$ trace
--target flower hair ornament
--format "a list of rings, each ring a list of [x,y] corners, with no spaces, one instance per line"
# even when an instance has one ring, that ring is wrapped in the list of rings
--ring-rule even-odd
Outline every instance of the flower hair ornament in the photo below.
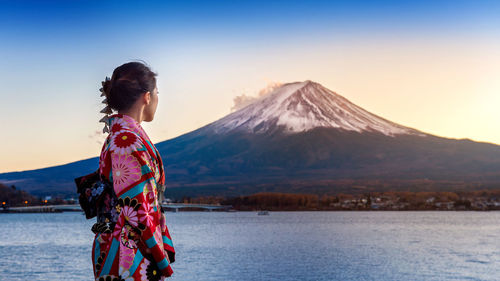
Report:
[[[106,115],[100,119],[99,122],[103,122],[105,124],[103,129],[103,133],[109,132],[108,122],[109,118],[109,114],[113,113],[112,109],[109,107],[108,102],[108,97],[109,93],[108,92],[110,87],[106,87],[108,89],[105,89],[105,84],[111,81],[110,77],[106,77],[104,81],[101,82],[102,86],[99,90],[101,93],[100,97],[105,97],[102,103],[107,105],[106,106],[106,107],[101,110],[100,113],[104,113]]]

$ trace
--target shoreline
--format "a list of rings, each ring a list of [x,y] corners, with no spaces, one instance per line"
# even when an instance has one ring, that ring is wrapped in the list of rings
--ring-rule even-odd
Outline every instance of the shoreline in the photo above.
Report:
[[[438,210],[426,209],[392,210],[368,210],[370,209],[362,210],[363,209],[355,210],[273,210],[265,209],[259,210],[245,210],[223,211],[213,210],[215,211],[199,210],[185,210],[174,212],[176,211],[165,211],[165,213],[192,212],[208,212],[206,213],[217,212],[231,213],[238,212],[253,212],[257,213],[261,211],[266,211],[270,213],[275,212],[491,212],[500,211],[499,209],[485,210],[466,209]],[[12,210],[1,210],[0,214],[29,214],[38,213],[42,214],[47,213],[73,213],[78,212],[83,214],[83,211],[72,211],[54,210],[38,211],[28,210],[24,211]]]

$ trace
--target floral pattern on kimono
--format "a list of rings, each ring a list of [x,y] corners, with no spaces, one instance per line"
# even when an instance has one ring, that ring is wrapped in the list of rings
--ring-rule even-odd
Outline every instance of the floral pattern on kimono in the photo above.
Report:
[[[166,219],[159,201],[159,192],[163,192],[165,177],[162,160],[156,148],[138,122],[128,115],[120,114],[113,114],[107,121],[111,130],[102,148],[99,164],[99,171],[101,175],[112,183],[117,199],[116,211],[117,215],[114,227],[111,232],[96,233],[92,251],[92,258],[95,280],[161,280],[172,275],[173,271],[171,265],[175,260],[175,250],[166,223]]]

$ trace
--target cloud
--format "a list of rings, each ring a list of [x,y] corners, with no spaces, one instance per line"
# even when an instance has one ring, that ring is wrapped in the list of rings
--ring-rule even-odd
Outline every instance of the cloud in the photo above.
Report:
[[[102,130],[97,130],[92,134],[90,134],[88,135],[89,139],[95,140],[98,144],[103,144],[104,141],[107,135],[108,134],[103,134]]]
[[[254,96],[247,95],[244,93],[233,98],[234,105],[231,108],[231,112],[236,111],[244,107],[265,96],[272,92],[276,89],[280,87],[283,83],[279,82],[268,82],[267,86],[264,88],[258,91],[258,93]]]

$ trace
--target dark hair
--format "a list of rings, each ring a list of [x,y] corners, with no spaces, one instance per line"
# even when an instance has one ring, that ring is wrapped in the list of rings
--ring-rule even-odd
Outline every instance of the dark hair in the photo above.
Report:
[[[129,109],[137,100],[140,96],[142,94],[149,91],[152,93],[156,85],[156,74],[148,66],[141,62],[129,62],[118,67],[114,70],[110,80],[104,82],[103,89],[105,93],[107,101],[107,105],[112,109],[117,111]]]

